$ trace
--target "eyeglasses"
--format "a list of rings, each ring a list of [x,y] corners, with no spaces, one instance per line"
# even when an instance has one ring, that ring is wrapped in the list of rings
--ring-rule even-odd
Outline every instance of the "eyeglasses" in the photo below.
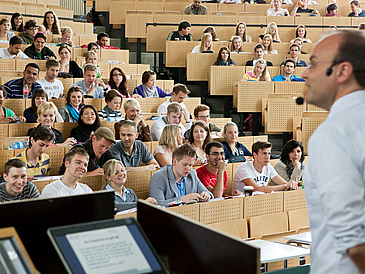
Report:
[[[202,119],[206,119],[210,117],[210,115],[206,115],[208,116],[198,116],[198,118],[204,120]]]
[[[34,28],[29,28],[28,31],[37,31],[38,29],[38,27]]]
[[[117,77],[118,76],[122,76],[122,74],[120,73],[118,74],[113,74],[111,75]]]
[[[214,156],[220,156],[218,155],[223,156],[224,154],[224,152],[214,152],[209,155]]]

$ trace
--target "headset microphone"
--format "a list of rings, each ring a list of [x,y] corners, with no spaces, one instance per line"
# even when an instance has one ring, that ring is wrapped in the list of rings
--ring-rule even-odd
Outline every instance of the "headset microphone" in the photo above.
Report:
[[[296,100],[296,104],[298,105],[302,105],[304,102],[304,98],[302,97],[297,97]]]

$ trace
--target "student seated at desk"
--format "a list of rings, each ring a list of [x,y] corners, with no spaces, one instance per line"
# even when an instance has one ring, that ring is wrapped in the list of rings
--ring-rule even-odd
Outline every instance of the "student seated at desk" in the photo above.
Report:
[[[236,171],[234,175],[234,179],[232,191],[238,190],[244,193],[245,192],[244,187],[247,186],[253,186],[255,194],[271,193],[273,191],[278,191],[290,189],[297,189],[298,187],[297,183],[293,181],[288,182],[283,179],[275,170],[270,164],[270,160],[271,150],[272,144],[268,142],[262,141],[256,141],[252,147],[253,161],[247,161],[239,166]],[[268,186],[269,180],[271,180],[278,185],[274,186]]]
[[[188,140],[191,145],[195,148],[196,152],[196,159],[194,163],[195,166],[199,166],[205,164],[207,159],[204,151],[207,144],[211,142],[211,138],[209,128],[207,124],[203,121],[197,121],[192,124],[192,126],[190,130],[190,134]]]
[[[214,197],[212,193],[208,191],[204,185],[200,181],[197,176],[196,171],[192,169],[196,155],[196,152],[193,146],[189,144],[183,144],[175,149],[172,155],[172,165],[166,165],[154,174],[151,179],[149,186],[149,196],[155,198],[159,205],[166,206],[172,203],[181,201],[185,203],[194,202],[205,202]]]
[[[58,20],[57,16],[52,10],[48,11],[44,14],[43,22],[39,27],[39,32],[42,32],[46,34],[60,34],[60,29]]]
[[[243,156],[252,156],[251,152],[247,149],[244,145],[237,141],[238,139],[238,129],[237,125],[233,122],[227,122],[224,126],[222,135],[223,139],[222,143],[224,147],[225,157],[225,159],[230,160],[231,158],[235,158],[237,162],[242,162],[246,161],[245,157]]]
[[[312,41],[310,39],[306,38],[307,34],[307,30],[305,26],[303,25],[298,25],[295,32],[296,36],[296,38],[300,38],[303,42],[304,43],[312,43]],[[289,42],[291,43],[295,43],[295,39],[293,39]]]
[[[50,174],[51,161],[50,156],[45,153],[46,149],[52,144],[55,138],[54,133],[47,128],[43,126],[39,126],[34,129],[31,133],[29,137],[29,147],[11,159],[19,159],[26,163],[27,169],[27,180],[31,181],[35,178],[49,176]]]
[[[60,63],[59,77],[74,78],[81,78],[83,77],[83,73],[81,69],[75,61],[71,60],[72,54],[72,49],[69,45],[65,44],[64,44],[59,47],[58,51],[60,58],[59,64]]]
[[[62,27],[61,30],[61,35],[60,37],[56,37],[52,39],[51,43],[55,43],[59,45],[66,44],[72,47],[74,46],[72,40],[73,31],[72,30],[70,27]]]
[[[296,65],[295,61],[292,59],[285,59],[283,69],[284,71],[282,75],[275,76],[273,77],[273,81],[278,81],[282,82],[284,81],[288,82],[297,81],[305,81],[305,79],[295,76],[294,73]]]
[[[233,36],[231,41],[231,45],[230,52],[232,54],[250,54],[247,52],[243,51],[242,46],[242,41],[240,37],[238,36]]]
[[[253,60],[250,60],[246,62],[246,66],[254,66],[257,60],[262,59],[264,59],[265,48],[264,47],[262,44],[256,44],[254,48],[254,53]],[[273,64],[269,61],[267,61],[267,66],[273,66]]]
[[[275,163],[274,168],[281,177],[288,182],[291,180],[296,182],[300,182],[302,178],[302,172],[304,171],[305,167],[303,151],[303,147],[300,141],[293,140],[289,140],[284,146],[282,152],[280,156],[280,160]]]
[[[61,178],[47,185],[43,190],[41,196],[42,198],[55,197],[75,195],[91,193],[93,192],[91,188],[85,184],[77,182],[77,180],[82,178],[86,174],[89,160],[89,156],[85,149],[80,147],[76,147],[68,152],[65,157],[65,165],[66,169],[65,172]]]
[[[208,190],[212,192],[215,198],[219,198],[223,196],[226,188],[227,182],[227,176],[226,169],[227,165],[225,162],[224,152],[224,148],[222,144],[218,142],[214,141],[208,144],[205,148],[205,152],[207,160],[207,164],[201,167],[196,170],[198,178]],[[236,189],[233,194],[234,196],[244,194]]]
[[[98,113],[93,105],[85,105],[81,111],[80,114],[78,121],[78,126],[73,128],[70,135],[71,137],[75,138],[77,143],[83,143],[87,141],[90,137],[91,133],[96,131],[100,126],[101,125]]]
[[[12,159],[6,162],[4,167],[5,171],[3,176],[6,183],[0,183],[0,202],[3,202],[19,200],[35,198],[39,198],[40,195],[38,190],[35,185],[28,181],[27,180],[27,168],[25,163],[19,159]]]
[[[270,34],[272,38],[273,42],[277,43],[281,43],[280,37],[279,37],[277,24],[274,22],[270,22],[267,27],[263,35],[259,35],[259,42],[261,43],[263,41],[263,37],[267,34]]]
[[[112,89],[105,94],[105,98],[106,106],[98,112],[100,119],[102,119],[106,121],[117,121],[117,122],[123,119],[122,113],[120,111],[123,96],[117,91],[118,90]]]
[[[166,166],[164,165],[172,164],[172,154],[175,148],[182,144],[184,139],[181,129],[178,125],[172,124],[168,124],[163,130],[159,141],[159,145],[154,149],[153,155],[160,166],[161,167]]]
[[[270,75],[267,69],[267,64],[266,60],[262,59],[258,59],[255,64],[252,71],[250,71],[246,72],[244,76],[242,77],[241,81],[271,81]]]
[[[263,39],[262,44],[264,47],[264,53],[267,54],[278,54],[277,50],[273,50],[272,48],[273,46],[273,42],[272,38],[270,34],[265,34],[267,35],[264,35]]]
[[[12,122],[16,120],[14,119],[19,119],[19,121],[25,123],[26,119],[25,117],[21,116],[16,116],[14,112],[11,110],[5,107],[3,107],[3,103],[4,103],[6,96],[7,98],[5,89],[1,84],[0,86],[0,124],[7,124]]]
[[[146,98],[152,98],[152,97],[156,98],[160,97],[161,98],[165,98],[172,91],[169,89],[167,89],[166,92],[154,84],[156,84],[156,74],[154,71],[148,70],[149,71],[145,71],[142,75],[142,84],[138,86],[134,89],[134,94],[140,95],[137,97]]]
[[[39,126],[44,126],[50,130],[54,133],[56,137],[53,143],[57,146],[68,146],[76,144],[76,140],[73,138],[69,138],[65,141],[61,132],[53,127],[54,121],[55,123],[55,118],[58,111],[56,106],[55,106],[53,102],[43,102],[38,108],[37,110]],[[36,128],[30,128],[27,133],[27,136],[30,136],[31,132]]]
[[[107,85],[108,89],[114,89],[118,91],[124,99],[125,98],[129,98],[131,97],[128,90],[127,89],[127,78],[124,72],[118,67],[114,67],[110,72],[110,77]]]
[[[48,95],[46,91],[42,88],[38,88],[40,89],[35,90],[32,96],[31,103],[31,107],[30,107],[25,110],[24,111],[24,117],[26,118],[26,122],[29,123],[36,123],[37,121],[37,110],[40,105],[44,102],[48,101]]]
[[[215,61],[214,65],[219,66],[234,66],[238,65],[230,58],[230,53],[229,49],[225,46],[222,46],[218,54],[216,62]]]
[[[247,28],[245,23],[241,22],[237,23],[235,31],[235,36],[239,36],[240,37],[242,42],[252,42],[252,40],[251,36],[247,35]]]
[[[10,41],[11,38],[15,36],[14,32],[12,32],[10,31],[11,27],[10,19],[4,18],[0,20],[0,40],[3,41]]]
[[[10,22],[11,20],[11,30],[15,32],[23,32],[24,28],[23,20],[23,16],[20,13],[16,12],[12,15]]]
[[[210,51],[208,52],[213,52],[212,47],[212,35],[209,33],[204,33],[201,38],[201,44],[193,48],[192,53],[200,53]]]
[[[216,32],[214,27],[213,26],[209,26],[205,28],[203,34],[206,33],[208,33],[212,35],[212,40],[215,41],[219,41],[219,38],[216,37]],[[200,38],[199,41],[201,40]]]
[[[71,87],[68,91],[66,95],[66,102],[65,107],[61,108],[59,111],[60,115],[61,115],[64,122],[77,122],[81,111],[84,106],[84,101],[83,92],[81,88],[76,86],[75,87]]]
[[[114,159],[110,159],[103,166],[104,173],[102,181],[102,189],[110,190],[114,190],[114,200],[115,208],[119,211],[125,210],[137,206],[137,196],[133,190],[124,186],[127,179],[127,172],[122,162]],[[153,197],[149,197],[144,201],[146,201],[152,204],[157,204],[157,201]]]
[[[179,30],[170,32],[167,38],[168,41],[193,41],[193,38],[191,34],[190,33],[191,28],[191,24],[187,21],[184,20],[179,23],[178,29]]]

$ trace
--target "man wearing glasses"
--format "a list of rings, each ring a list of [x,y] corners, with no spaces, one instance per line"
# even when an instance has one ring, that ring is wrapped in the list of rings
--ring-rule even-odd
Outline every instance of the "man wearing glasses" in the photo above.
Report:
[[[29,92],[28,98],[31,98],[33,93],[36,89],[42,88],[42,86],[37,82],[35,81],[38,79],[39,71],[40,70],[38,65],[34,63],[28,63],[25,68],[23,72],[24,77],[19,79],[14,79],[7,82],[4,85],[5,91],[6,89],[7,97],[5,98],[16,98],[23,99],[23,89],[25,85],[27,85]]]
[[[31,19],[26,22],[24,26],[24,32],[21,37],[25,44],[33,44],[35,35],[38,33],[38,24],[35,20]]]
[[[215,137],[219,137],[221,135],[221,131],[222,129],[213,123],[210,122],[210,109],[207,105],[199,104],[201,105],[197,105],[194,110],[194,116],[197,122],[198,121],[203,121],[209,125],[209,129],[213,138]]]
[[[307,70],[303,72],[302,76],[306,81],[305,101],[329,111],[327,119],[318,127],[309,140],[308,149],[309,160],[304,175],[306,198],[312,238],[311,247],[311,273],[349,273],[354,274],[365,273],[365,174],[364,170],[365,156],[365,148],[363,144],[365,132],[364,122],[365,116],[365,47],[365,37],[363,32],[347,30],[337,32],[320,40],[313,48]]]
[[[218,198],[222,197],[226,188],[227,182],[227,178],[225,157],[223,145],[219,142],[214,141],[209,143],[206,147],[205,150],[207,160],[207,164],[201,167],[196,170],[198,178],[203,184],[214,196],[214,198]],[[242,195],[243,193],[237,190],[232,195]]]
[[[208,10],[206,6],[202,5],[202,1],[200,0],[194,0],[192,4],[188,5],[184,10],[183,14],[188,15],[207,15],[209,14]]]

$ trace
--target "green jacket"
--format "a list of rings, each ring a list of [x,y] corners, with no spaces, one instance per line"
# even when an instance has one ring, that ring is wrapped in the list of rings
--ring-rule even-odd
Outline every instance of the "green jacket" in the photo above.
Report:
[[[24,32],[21,37],[23,40],[25,45],[26,44],[33,44],[33,40],[29,35],[28,33]]]

